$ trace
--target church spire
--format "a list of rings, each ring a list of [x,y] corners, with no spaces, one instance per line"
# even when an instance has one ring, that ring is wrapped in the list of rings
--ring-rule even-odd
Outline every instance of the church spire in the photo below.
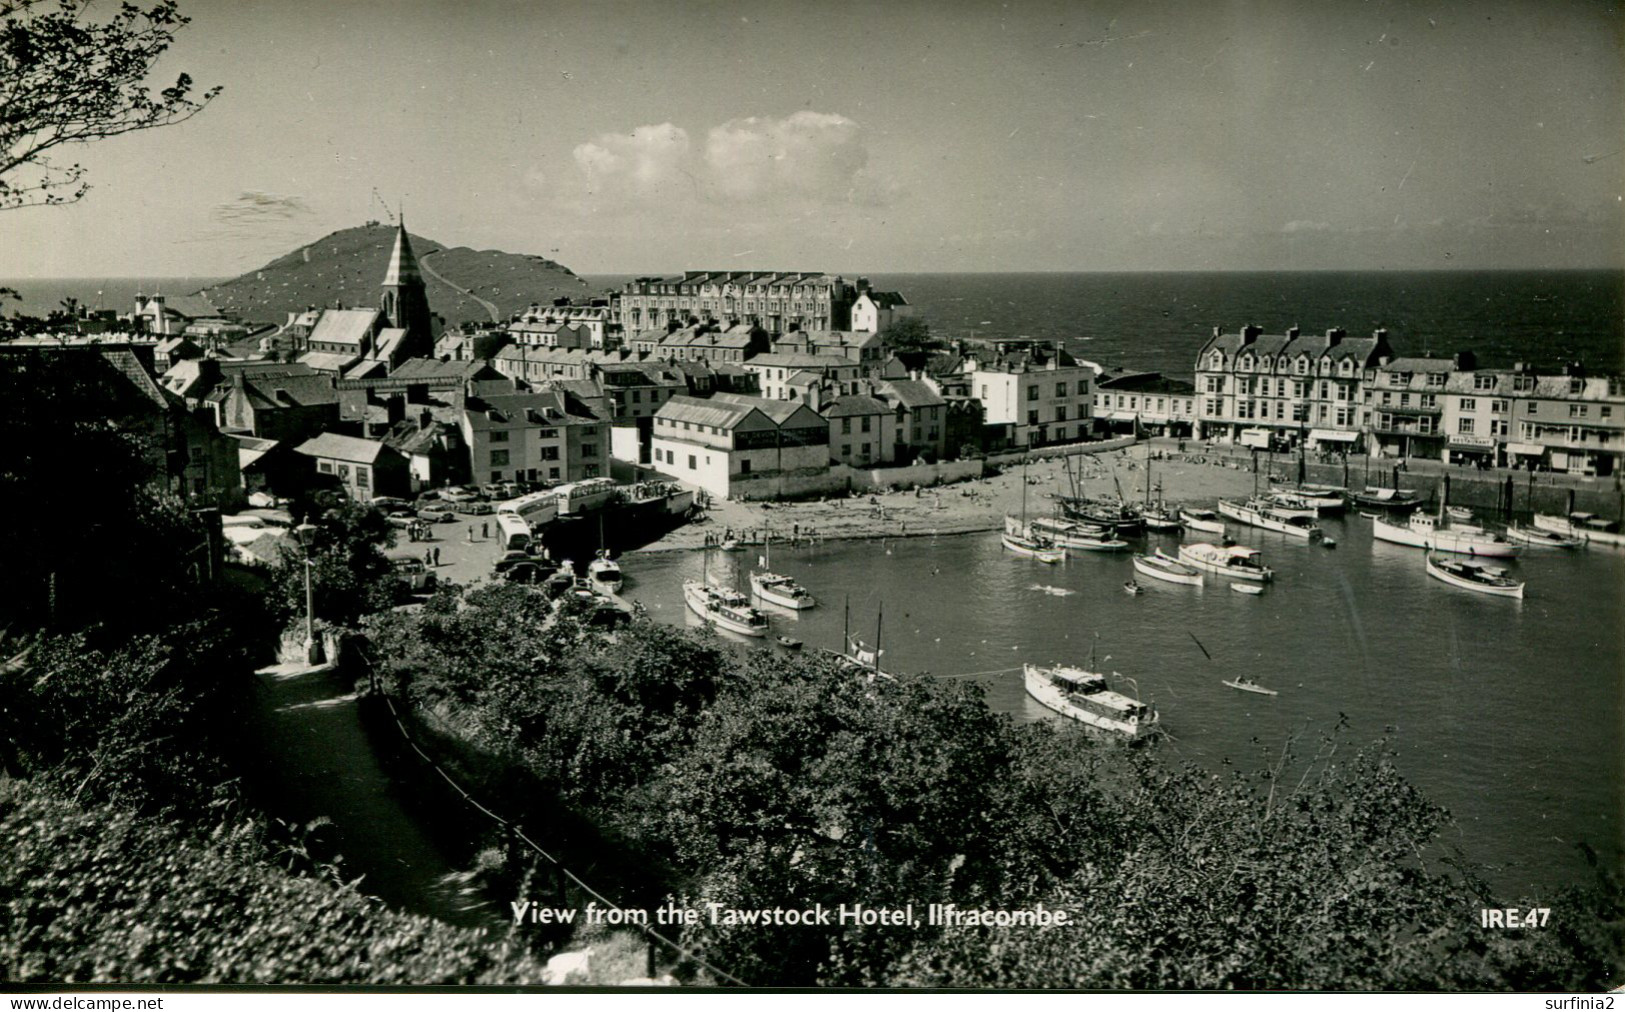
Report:
[[[422,277],[402,217],[397,228],[396,240],[387,272],[383,284],[386,288],[407,285],[423,285]]]

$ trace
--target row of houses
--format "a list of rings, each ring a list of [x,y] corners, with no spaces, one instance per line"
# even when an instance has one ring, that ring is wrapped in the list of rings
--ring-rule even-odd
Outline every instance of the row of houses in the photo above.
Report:
[[[1275,336],[1250,325],[1228,335],[1217,328],[1199,351],[1196,362],[1194,429],[1199,438],[1263,447],[1306,446],[1387,458],[1421,458],[1468,466],[1517,467],[1602,476],[1618,473],[1625,453],[1625,380],[1617,376],[1590,376],[1576,363],[1557,373],[1542,373],[1522,363],[1508,369],[1480,369],[1471,351],[1444,358],[1398,356],[1381,328],[1366,338],[1352,338],[1339,328],[1308,336],[1293,328]]]

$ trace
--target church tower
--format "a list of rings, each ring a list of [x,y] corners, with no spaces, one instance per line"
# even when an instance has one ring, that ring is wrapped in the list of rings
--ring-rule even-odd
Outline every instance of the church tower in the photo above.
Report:
[[[407,332],[402,344],[406,357],[432,357],[435,339],[423,279],[402,218],[398,228],[394,247],[383,283],[381,309],[390,327],[403,329]]]

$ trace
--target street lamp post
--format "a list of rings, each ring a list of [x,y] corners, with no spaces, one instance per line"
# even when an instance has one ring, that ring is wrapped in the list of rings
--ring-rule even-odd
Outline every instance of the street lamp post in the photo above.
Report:
[[[313,563],[310,556],[310,537],[317,529],[315,525],[302,524],[294,529],[303,550],[304,579],[305,591],[305,630],[304,653],[307,663],[314,664],[322,658],[319,645],[315,638],[313,624],[313,596],[312,573]]]

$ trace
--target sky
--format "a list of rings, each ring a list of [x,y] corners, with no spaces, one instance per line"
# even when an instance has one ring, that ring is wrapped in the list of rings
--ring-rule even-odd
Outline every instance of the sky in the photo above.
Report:
[[[231,275],[325,235],[403,209],[411,231],[443,243],[545,255],[582,274],[675,272],[688,269],[822,270],[827,272],[1257,270],[1625,267],[1625,17],[1608,2],[1039,2],[772,0],[765,2],[522,2],[518,0],[180,0],[192,19],[153,77],[162,86],[182,71],[224,93],[188,123],[74,148],[94,189],[74,206],[0,211],[0,277]]]

